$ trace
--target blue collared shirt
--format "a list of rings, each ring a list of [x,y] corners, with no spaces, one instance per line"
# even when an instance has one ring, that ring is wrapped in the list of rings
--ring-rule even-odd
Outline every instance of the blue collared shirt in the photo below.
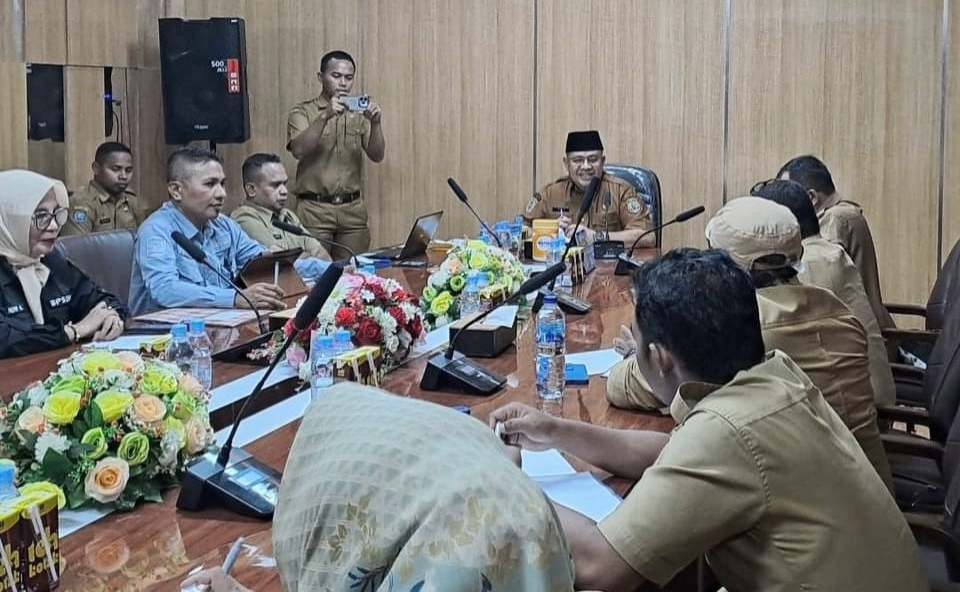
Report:
[[[207,261],[228,277],[233,279],[247,262],[266,251],[264,247],[250,238],[230,216],[220,215],[206,224],[201,232],[186,218],[172,202],[168,201],[144,221],[138,231],[131,277],[130,308],[133,315],[141,315],[161,308],[192,307],[233,308],[235,291],[211,270],[193,259],[171,239],[172,232],[179,231],[202,248],[207,255]]]

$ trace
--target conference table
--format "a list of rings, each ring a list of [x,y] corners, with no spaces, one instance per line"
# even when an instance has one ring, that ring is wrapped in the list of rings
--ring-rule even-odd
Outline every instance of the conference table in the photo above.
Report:
[[[61,591],[116,590],[177,590],[177,583],[197,567],[220,565],[234,540],[245,536],[246,546],[232,573],[246,586],[257,592],[280,590],[279,577],[272,563],[271,524],[238,516],[215,507],[194,514],[176,510],[177,489],[166,492],[162,503],[142,503],[131,512],[115,512],[61,539],[61,553],[65,563]],[[670,418],[659,414],[627,411],[611,407],[605,400],[606,379],[594,375],[586,386],[568,386],[562,402],[543,407],[536,396],[534,374],[534,324],[531,319],[520,324],[516,343],[495,359],[477,359],[484,366],[508,378],[506,387],[489,397],[443,392],[426,392],[418,387],[427,356],[414,358],[385,376],[380,387],[399,396],[407,396],[448,406],[466,405],[477,420],[484,422],[491,411],[513,400],[526,403],[563,417],[611,427],[669,431],[674,425]],[[615,275],[613,262],[597,261],[597,267],[573,293],[592,303],[592,310],[584,316],[567,315],[567,347],[569,353],[609,348],[621,325],[630,325],[633,311],[629,277]],[[73,348],[0,362],[0,396],[7,398],[33,381],[45,378]],[[295,420],[244,446],[248,452],[281,471],[300,422]],[[420,268],[394,267],[378,270],[378,274],[395,278],[418,295],[425,283],[432,265]],[[274,405],[302,390],[293,378],[268,389],[252,406],[254,411]],[[227,383],[261,368],[241,361],[214,363],[214,386]],[[214,332],[215,348],[223,349],[257,336],[255,323],[235,329]],[[211,414],[214,430],[229,426],[243,399]],[[632,483],[597,472],[615,491],[624,494]],[[576,459],[570,459],[578,470],[593,469]],[[650,249],[644,257],[656,254]],[[433,255],[429,264],[438,263]]]

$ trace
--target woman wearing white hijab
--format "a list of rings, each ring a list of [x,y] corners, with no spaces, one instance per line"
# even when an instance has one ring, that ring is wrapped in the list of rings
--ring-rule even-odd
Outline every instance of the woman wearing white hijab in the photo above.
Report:
[[[0,171],[0,359],[57,349],[85,339],[112,339],[121,334],[126,313],[118,300],[95,285],[88,277],[53,248],[68,213],[68,199],[66,189],[61,182],[27,170]]]

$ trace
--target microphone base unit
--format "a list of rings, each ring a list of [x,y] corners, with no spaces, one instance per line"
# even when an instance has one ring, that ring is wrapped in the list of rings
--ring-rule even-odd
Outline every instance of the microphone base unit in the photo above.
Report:
[[[226,467],[217,463],[217,451],[209,452],[191,462],[186,468],[181,481],[181,489],[177,502],[177,509],[188,511],[199,511],[211,506],[221,507],[237,514],[263,520],[273,519],[282,474],[261,462],[240,448],[233,448]]]
[[[544,294],[553,293],[557,298],[557,303],[559,307],[564,313],[576,315],[583,315],[588,313],[592,310],[592,306],[589,302],[564,292],[557,291],[551,292],[547,290],[541,290],[537,295],[532,310],[534,315],[542,308]]]
[[[428,359],[420,384],[421,389],[431,391],[458,391],[468,394],[486,396],[493,394],[502,388],[506,383],[506,378],[483,367],[458,352],[454,352],[452,359],[447,359],[445,352],[439,352]]]
[[[625,248],[623,241],[598,241],[593,243],[594,258],[606,260],[611,259],[616,259],[624,252]]]
[[[635,260],[624,255],[617,257],[617,263],[614,271],[615,275],[620,276],[631,275],[633,271],[642,267],[643,262]]]

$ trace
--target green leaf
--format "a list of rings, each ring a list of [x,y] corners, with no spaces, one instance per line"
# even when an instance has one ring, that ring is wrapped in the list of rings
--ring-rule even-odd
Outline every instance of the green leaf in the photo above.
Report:
[[[70,429],[75,439],[79,440],[88,429],[88,424],[83,418],[77,417],[70,426]]]
[[[98,405],[91,403],[86,408],[83,413],[83,418],[89,429],[100,427],[104,425],[103,417]]]
[[[69,473],[73,470],[74,466],[67,457],[53,449],[48,449],[44,456],[41,465],[43,473],[47,478],[55,483],[62,483],[66,478]]]
[[[68,489],[64,492],[67,498],[67,504],[70,509],[74,509],[78,508],[87,502],[88,499],[83,489]]]
[[[21,439],[22,437],[23,445],[24,450],[33,450],[35,446],[38,435],[25,430],[18,430],[18,434]]]
[[[142,492],[144,500],[158,503],[163,501],[160,486],[154,481],[147,481],[143,483]]]

